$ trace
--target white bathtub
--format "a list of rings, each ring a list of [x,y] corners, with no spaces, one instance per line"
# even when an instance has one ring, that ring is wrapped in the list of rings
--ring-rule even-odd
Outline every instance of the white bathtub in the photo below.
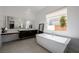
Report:
[[[71,39],[69,38],[59,36],[46,34],[37,34],[36,37],[38,45],[39,44],[50,51],[51,52],[55,52],[53,53],[58,52],[56,53],[64,52],[64,51],[68,44]]]

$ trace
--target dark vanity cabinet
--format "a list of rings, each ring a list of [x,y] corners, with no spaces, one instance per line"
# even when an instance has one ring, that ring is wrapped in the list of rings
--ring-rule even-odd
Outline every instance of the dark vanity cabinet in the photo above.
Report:
[[[22,30],[24,31],[19,31],[19,38],[24,38],[33,37],[37,34],[37,30]]]

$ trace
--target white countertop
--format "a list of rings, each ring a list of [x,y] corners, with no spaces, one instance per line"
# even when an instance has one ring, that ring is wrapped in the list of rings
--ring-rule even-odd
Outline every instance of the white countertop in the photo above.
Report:
[[[25,31],[32,30],[36,30],[34,29],[8,29],[5,33],[1,33],[1,32],[0,30],[0,34],[4,34],[13,33],[19,33],[19,31],[23,31],[27,30]]]
[[[36,30],[34,29],[18,29],[19,31],[23,31],[28,30],[26,31],[31,30]]]

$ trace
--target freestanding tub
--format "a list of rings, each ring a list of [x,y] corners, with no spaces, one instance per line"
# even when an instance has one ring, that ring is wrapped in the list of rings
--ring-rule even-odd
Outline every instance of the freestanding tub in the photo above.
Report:
[[[69,38],[67,38],[59,36],[46,34],[42,33],[44,34],[37,34],[36,37],[37,43],[43,47],[47,49],[51,52],[56,53],[60,53],[64,52],[64,51],[68,44],[71,39]]]

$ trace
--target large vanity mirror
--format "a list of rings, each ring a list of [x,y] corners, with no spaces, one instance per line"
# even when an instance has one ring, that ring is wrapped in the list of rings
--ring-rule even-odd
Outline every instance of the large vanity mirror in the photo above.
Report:
[[[15,20],[14,22],[14,20],[15,18],[11,16],[6,16],[5,18],[6,22],[4,23],[6,23],[6,27],[9,29],[14,29]]]
[[[24,18],[15,17],[11,16],[6,16],[5,19],[5,27],[9,29],[25,29],[32,28],[32,24],[31,21],[28,20]]]

